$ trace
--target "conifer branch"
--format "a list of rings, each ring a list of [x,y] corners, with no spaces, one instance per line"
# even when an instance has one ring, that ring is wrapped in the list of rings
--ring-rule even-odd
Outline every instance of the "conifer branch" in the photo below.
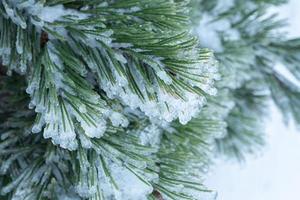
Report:
[[[197,200],[213,193],[202,184],[213,157],[212,147],[216,146],[222,154],[243,159],[245,154],[254,152],[263,145],[262,117],[267,113],[266,103],[272,98],[285,115],[285,119],[293,119],[300,124],[299,86],[285,77],[273,67],[275,62],[280,62],[299,79],[300,45],[299,39],[286,40],[277,31],[285,22],[267,14],[266,8],[271,5],[279,5],[282,0],[265,0],[233,1],[233,5],[228,5],[219,0],[186,0],[182,1],[164,0],[95,0],[91,1],[69,0],[1,0],[0,5],[0,134],[0,198],[6,200],[70,199],[83,200]],[[197,34],[191,33],[190,13],[194,26],[201,19]]]

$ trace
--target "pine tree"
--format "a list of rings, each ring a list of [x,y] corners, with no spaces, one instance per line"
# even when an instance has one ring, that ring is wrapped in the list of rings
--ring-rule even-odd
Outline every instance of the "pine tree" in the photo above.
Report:
[[[0,199],[15,200],[74,200],[84,199],[95,200],[186,200],[213,199],[214,195],[202,183],[215,154],[242,159],[246,153],[255,152],[263,143],[263,118],[268,112],[267,103],[271,98],[282,111],[288,123],[292,118],[299,125],[300,94],[299,87],[274,68],[276,63],[281,63],[300,80],[300,39],[289,40],[279,31],[284,22],[267,13],[267,9],[272,5],[279,5],[286,1],[272,0],[231,1],[203,0],[93,0],[89,1],[75,0],[0,0]]]

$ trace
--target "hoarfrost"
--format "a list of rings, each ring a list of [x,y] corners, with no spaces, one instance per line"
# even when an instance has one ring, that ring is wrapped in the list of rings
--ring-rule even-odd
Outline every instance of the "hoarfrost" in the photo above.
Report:
[[[121,125],[123,127],[127,127],[129,123],[129,122],[125,116],[118,112],[116,112],[112,111],[112,112],[109,116],[109,118],[111,121],[114,127],[115,126],[119,126]]]
[[[149,185],[142,181],[129,170],[114,163],[111,163],[110,166],[112,176],[114,177],[116,182],[119,187],[121,193],[120,200],[146,200],[148,195],[153,191],[153,189],[151,185]]]
[[[160,137],[162,130],[161,128],[154,124],[150,124],[150,125],[144,128],[140,133],[140,138],[139,136],[142,145],[158,146],[156,145],[158,145],[160,141]]]
[[[76,193],[80,195],[79,196],[83,197],[84,198],[88,198],[90,197],[97,192],[97,187],[95,186],[91,186],[91,187],[87,185],[77,185],[75,188]]]
[[[172,80],[170,76],[163,70],[159,70],[161,71],[157,71],[157,73],[158,77],[162,80],[168,85],[172,84]]]
[[[132,13],[137,12],[141,10],[142,9],[136,6],[135,6],[127,9],[116,9],[116,12],[120,13],[118,14]]]
[[[65,15],[70,14],[64,9],[63,5],[58,5],[54,6],[48,7],[43,7],[38,15],[38,17],[42,20],[50,23],[55,21]]]
[[[57,200],[81,200],[81,199],[76,193],[73,188],[68,190],[67,192],[66,190],[59,187],[60,188],[56,188],[56,193],[59,194],[57,198],[59,199]]]
[[[37,15],[41,20],[47,22],[51,23],[60,19],[62,19],[63,16],[65,16],[69,15],[74,16],[78,19],[85,19],[85,18],[90,15],[84,14],[79,12],[74,9],[67,9],[62,5],[58,5],[54,6],[50,6],[42,7],[42,8]]]
[[[109,81],[105,79],[100,79],[100,86],[107,94],[109,98],[119,98],[123,104],[127,105],[132,109],[136,109],[138,108],[146,114],[152,120],[157,119],[170,122],[178,118],[182,124],[186,124],[193,117],[198,114],[200,110],[206,102],[205,96],[186,91],[182,93],[183,98],[175,97],[160,87],[155,82],[153,86],[146,86],[143,78],[139,72],[133,68],[132,72],[138,86],[144,97],[143,99],[131,90],[131,88],[126,79],[115,72],[117,84],[113,84]],[[215,95],[217,90],[213,87],[214,79],[217,73],[217,65],[214,59],[209,60],[198,63],[191,67],[189,72],[197,75],[198,81],[190,80],[185,80],[189,83],[200,88],[205,92],[211,95]],[[148,98],[147,92],[151,93],[155,95],[155,99]],[[130,67],[134,66],[131,62]],[[203,76],[208,78],[200,78]],[[168,79],[164,81],[168,83]]]
[[[48,75],[43,78],[45,82],[44,86],[41,86],[39,76],[33,76],[26,91],[31,95],[32,99],[30,106],[32,108],[36,107],[35,111],[39,113],[37,116],[36,121],[32,128],[32,133],[37,133],[41,131],[44,125],[43,134],[44,138],[51,138],[53,143],[70,150],[74,150],[78,147],[78,143],[76,137],[78,134],[79,130],[75,129],[74,121],[79,122],[80,126],[84,132],[79,134],[84,134],[88,137],[93,138],[100,138],[104,133],[106,129],[106,121],[103,114],[104,109],[102,109],[99,95],[91,91],[84,91],[79,87],[77,92],[73,90],[74,82],[66,73],[64,79],[61,71],[64,67],[59,57],[54,52],[54,47],[49,47],[49,54],[46,52],[42,60],[47,66],[47,71],[45,71]],[[95,106],[87,108],[86,104],[81,100],[77,93],[80,92],[86,98],[88,102]],[[92,146],[87,138],[82,138],[81,136],[80,140],[86,148],[90,148]],[[49,90],[49,94],[40,96],[36,91],[37,89]],[[40,72],[42,65],[35,69]]]

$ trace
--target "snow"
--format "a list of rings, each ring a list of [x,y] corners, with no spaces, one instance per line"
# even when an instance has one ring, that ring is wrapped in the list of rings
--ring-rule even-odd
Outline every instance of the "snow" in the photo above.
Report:
[[[39,27],[43,27],[45,24],[45,22],[50,23],[60,20],[65,16],[69,15],[76,19],[85,19],[90,15],[82,13],[74,9],[68,9],[61,5],[50,6],[46,6],[41,2],[37,2],[33,0],[24,1],[18,0],[13,1],[3,1],[3,5],[5,9],[7,16],[11,18],[13,22],[19,25],[24,29],[27,27],[26,20],[22,17],[20,17],[19,13],[26,14],[31,20],[33,24]],[[63,32],[63,29],[58,31]]]
[[[111,162],[110,167],[110,168],[112,175],[115,179],[115,181],[119,187],[121,194],[118,200],[145,200],[147,199],[147,195],[151,193],[153,190],[152,186],[147,184],[143,182],[128,169],[122,166],[122,167],[119,166]]]
[[[134,109],[139,108],[152,119],[160,119],[170,122],[178,118],[181,123],[185,124],[198,113],[206,101],[204,97],[188,92],[182,92],[183,99],[168,93],[160,87],[157,81],[152,88],[148,88],[143,79],[136,69],[132,70],[134,74],[135,78],[139,80],[137,84],[140,88],[144,96],[147,96],[147,92],[156,95],[157,101],[147,97],[144,102],[131,88],[128,83],[127,77],[115,70],[115,67],[111,67],[115,79],[117,84],[113,85],[101,75],[101,86],[107,93],[109,97],[121,99],[124,104]],[[84,19],[89,16],[73,9],[66,8],[62,5],[48,6],[42,3],[37,3],[33,0],[24,2],[23,1],[15,0],[6,7],[11,18],[18,20],[14,10],[19,9],[25,12],[37,26],[46,26],[61,35],[66,37],[66,30],[61,27],[53,27],[49,25],[54,22],[63,19],[63,17],[68,15],[74,19]],[[188,72],[196,74],[194,79],[201,79],[201,83],[191,80],[184,80],[193,86],[197,86],[209,95],[216,95],[216,90],[213,86],[217,73],[214,58],[210,60],[190,66],[192,69]],[[102,136],[106,127],[105,122],[98,117],[92,120],[96,122],[97,126],[92,126],[86,123],[79,114],[75,112],[67,105],[69,111],[71,111],[70,117],[75,117],[88,136],[98,138]],[[162,59],[154,56],[143,61],[150,65],[159,79],[169,86],[173,83],[173,78],[167,70],[163,63]],[[87,32],[88,39],[82,39],[84,43],[88,44],[92,47],[99,47],[99,41],[103,42],[110,46],[112,41],[113,30],[109,30],[98,34],[94,34],[95,29],[88,27]],[[35,74],[35,78],[30,83],[26,91],[31,95],[33,100],[30,104],[30,109],[36,106],[35,111],[42,113],[47,111],[46,106],[41,101],[36,98],[34,93],[39,87],[39,76]],[[53,80],[46,83],[55,85],[55,90],[59,90],[62,88],[68,92],[73,94],[72,89],[64,84],[61,72],[54,67],[51,73]],[[32,129],[33,132],[39,132],[44,124],[53,124],[58,122],[55,121],[55,113],[49,113],[46,115],[41,115],[42,119],[39,124],[35,124]],[[109,55],[104,50],[100,50],[104,57],[108,58],[112,56],[120,63],[121,67],[127,63],[127,59],[122,53],[117,51],[114,55]],[[61,69],[63,69],[63,64],[55,52],[55,48],[49,43],[49,55],[52,62]],[[127,126],[129,122],[114,113],[109,117],[113,125]],[[24,33],[18,31],[18,37],[16,43],[16,49],[19,54],[23,53],[23,44],[21,43]],[[50,129],[44,135],[51,138],[56,135],[55,143],[59,143],[59,129],[54,131]],[[130,7],[127,9],[116,9],[118,13],[140,12],[140,7]],[[75,138],[74,130],[71,129],[66,132],[68,139]],[[81,104],[77,104],[79,111],[83,114],[87,114],[85,106]],[[87,63],[96,71],[95,62],[87,59]],[[114,44],[115,47],[127,47],[132,45],[125,43],[123,44]],[[19,70],[25,72],[25,62]],[[116,64],[108,59],[110,65]],[[4,49],[0,49],[1,53],[5,54]],[[4,55],[3,59],[4,65],[6,60]],[[195,58],[199,52],[195,51]],[[53,36],[49,35],[50,41]],[[74,143],[71,147],[75,147]],[[9,52],[11,47],[8,47]],[[189,52],[183,52],[188,54]]]
[[[159,144],[160,140],[160,138],[162,130],[161,128],[154,124],[151,124],[146,127],[139,133],[140,135],[140,141],[142,145],[148,145],[155,146]]]
[[[48,7],[43,7],[38,15],[41,20],[48,22],[50,22],[50,23],[55,21],[68,13],[64,8],[63,5],[58,5],[54,6]]]
[[[42,7],[38,12],[36,15],[43,21],[51,23],[60,19],[62,19],[63,16],[65,16],[69,15],[74,16],[78,19],[84,19],[89,15],[78,12],[74,9],[68,9],[64,8],[64,6],[60,4],[61,5],[50,6]]]
[[[141,10],[142,9],[136,6],[135,6],[127,9],[115,9],[117,13],[122,14],[128,13],[132,13],[137,12]]]
[[[96,159],[96,166],[98,174],[98,180],[99,186],[103,192],[105,191],[104,195],[104,199],[127,200],[147,200],[147,195],[151,193],[153,189],[152,186],[141,180],[130,170],[135,170],[134,168],[130,168],[124,164],[119,162],[115,162],[110,160],[105,157],[102,159]],[[105,173],[104,168],[108,169]],[[107,173],[111,174],[108,177]],[[139,173],[137,170],[135,173]]]
[[[292,126],[286,127],[282,122],[282,118],[278,110],[272,105],[272,117],[270,122],[267,127],[266,132],[268,133],[267,144],[262,153],[253,157],[248,157],[245,163],[241,164],[233,163],[226,161],[218,160],[216,164],[216,168],[212,170],[211,174],[205,184],[210,188],[215,189],[218,193],[218,199],[223,200],[278,200],[298,200],[300,195],[299,189],[300,181],[300,175],[299,171],[300,167],[300,135],[298,130]]]
[[[123,75],[118,73],[113,67],[111,68],[117,83],[113,84],[108,80],[100,76],[100,86],[107,94],[109,98],[119,98],[123,104],[128,106],[133,110],[138,108],[146,114],[152,121],[158,119],[162,121],[170,122],[178,118],[181,123],[185,124],[201,111],[201,109],[206,102],[206,97],[186,91],[182,92],[183,99],[170,94],[159,86],[158,82],[154,82],[153,86],[146,85],[145,80],[136,68],[137,68],[134,63],[129,63],[130,69],[140,90],[145,98],[143,100],[134,92],[132,90],[127,80]],[[195,76],[200,83],[196,82],[193,80],[185,80],[193,86],[196,85],[209,95],[216,95],[216,89],[213,87],[214,79],[218,78],[217,74],[217,64],[213,57],[212,58],[195,64],[191,64],[188,69],[191,74],[195,74]],[[144,61],[152,67],[159,78],[167,84],[172,84],[172,80],[165,70],[163,65],[160,59],[156,58],[155,60],[148,59]],[[156,99],[150,99],[147,92],[155,95]],[[91,63],[92,66],[93,61],[87,60],[87,63]],[[105,55],[105,51],[101,53]],[[110,61],[110,65],[114,64]]]
[[[116,127],[121,125],[123,127],[127,127],[129,123],[129,122],[125,116],[118,112],[116,112],[112,111],[112,112],[109,117],[109,118],[111,121],[114,127],[115,125]]]
[[[163,70],[159,70],[156,72],[158,77],[162,80],[168,85],[171,85],[172,84],[172,80],[170,76],[166,73],[167,72]]]
[[[62,81],[62,76],[61,71],[56,68],[55,65],[61,69],[64,67],[59,57],[54,53],[55,51],[54,47],[49,47],[49,57],[47,53],[43,56],[43,64],[47,62],[47,74],[49,75],[44,77],[45,81],[45,85],[40,85],[39,74],[42,67],[41,65],[36,67],[33,78],[30,82],[26,92],[30,94],[32,98],[32,100],[29,106],[32,108],[36,106],[35,110],[38,114],[36,121],[32,128],[32,132],[35,133],[42,131],[42,127],[45,126],[43,134],[44,138],[51,138],[53,143],[70,150],[74,150],[79,146],[76,138],[78,130],[78,128],[75,133],[74,121],[79,122],[84,133],[88,138],[79,137],[84,147],[89,148],[91,147],[89,138],[98,138],[102,137],[106,129],[106,119],[104,116],[104,109],[101,109],[105,102],[101,102],[98,94],[93,91],[85,90],[78,86],[76,91],[72,88],[76,86],[72,79],[66,73],[66,81]],[[125,119],[119,119],[117,115],[114,120],[124,126],[129,123]],[[38,94],[37,89],[48,90],[50,95],[42,95],[41,98]],[[91,103],[88,108],[81,100],[77,93],[80,93],[87,101]],[[58,99],[59,92],[64,100],[60,101]],[[60,92],[60,89],[64,89],[64,92]],[[70,99],[72,99],[72,104],[66,102],[71,102]]]
[[[107,81],[103,81],[101,86],[107,93],[110,98],[120,98],[123,103],[128,106],[132,109],[140,108],[150,119],[157,119],[164,120],[170,122],[179,117],[180,122],[184,124],[186,123],[194,116],[198,113],[205,102],[205,97],[201,96],[188,92],[185,93],[186,101],[175,97],[163,91],[158,88],[156,93],[157,97],[157,102],[154,100],[146,99],[143,101],[135,94],[130,90],[128,86],[123,86],[123,87],[119,84],[112,85]]]
[[[90,187],[87,185],[78,185],[75,187],[75,191],[79,194],[79,196],[86,198],[90,197],[97,192],[97,187],[95,186],[90,186]]]
[[[90,116],[92,115],[85,115],[85,117],[83,117],[81,116],[85,113],[79,113],[75,111],[72,111],[72,113],[80,124],[84,131],[87,136],[91,138],[99,138],[103,136],[106,129],[106,121],[103,117],[102,115],[98,116],[96,115]],[[87,122],[84,118],[89,117],[93,122],[92,124]],[[72,109],[71,107],[70,110]]]

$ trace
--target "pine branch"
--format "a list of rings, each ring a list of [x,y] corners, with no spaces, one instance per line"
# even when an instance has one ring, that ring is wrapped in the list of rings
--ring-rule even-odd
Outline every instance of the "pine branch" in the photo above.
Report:
[[[275,32],[284,22],[266,14],[266,8],[271,5],[278,5],[282,0],[233,1],[234,5],[225,5],[224,1],[206,0],[183,1],[161,0],[129,0],[115,1],[95,0],[91,1],[71,0],[24,1],[2,0],[0,4],[0,59],[5,68],[0,65],[0,184],[1,198],[26,200],[67,198],[97,200],[116,199],[145,200],[199,200],[211,192],[202,183],[212,159],[212,148],[217,142],[220,152],[241,157],[262,145],[261,116],[265,115],[266,101],[273,98],[281,109],[299,122],[299,88],[276,71],[273,66],[275,61],[282,62],[298,79],[299,40],[285,40]],[[192,5],[194,16],[202,16],[200,42],[203,46],[215,48],[217,60],[221,61],[219,66],[211,50],[200,48],[198,38],[189,33],[190,25],[188,13]],[[212,35],[216,41],[208,40]],[[216,97],[216,86],[220,92]]]

